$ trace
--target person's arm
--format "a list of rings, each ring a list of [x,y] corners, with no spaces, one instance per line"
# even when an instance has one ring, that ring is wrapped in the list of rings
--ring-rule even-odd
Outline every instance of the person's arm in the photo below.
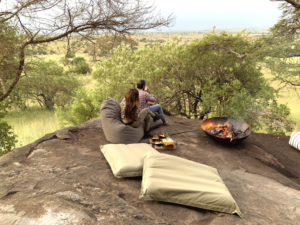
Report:
[[[121,108],[121,118],[124,123],[125,117],[125,103],[123,99],[120,104]]]
[[[149,93],[150,94],[152,94],[150,89],[147,85],[144,90],[145,91]]]
[[[139,114],[141,110],[138,108],[137,109],[135,113],[135,120],[138,120],[139,118]]]
[[[152,102],[156,102],[154,101],[156,100],[154,96],[151,92],[150,88],[149,88],[147,85],[145,89],[147,90],[145,90],[146,94],[146,101]]]
[[[153,106],[154,104],[154,102],[147,102],[148,107],[149,106]]]

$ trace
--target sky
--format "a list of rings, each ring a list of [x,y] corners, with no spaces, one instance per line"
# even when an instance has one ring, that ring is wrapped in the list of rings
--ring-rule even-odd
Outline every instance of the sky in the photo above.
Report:
[[[280,2],[272,2],[269,0],[180,0],[155,0],[154,5],[160,10],[162,15],[166,16],[172,13],[177,16],[175,25],[169,29],[170,28],[162,28],[162,31],[195,31],[211,29],[214,25],[218,29],[252,28],[263,28],[270,27],[277,22],[282,12],[278,8]]]

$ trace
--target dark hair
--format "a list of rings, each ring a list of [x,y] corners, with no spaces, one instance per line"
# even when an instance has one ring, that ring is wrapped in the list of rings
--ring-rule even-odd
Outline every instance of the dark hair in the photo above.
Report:
[[[145,85],[146,84],[145,80],[139,80],[137,83],[137,87],[138,89],[142,89]]]
[[[125,95],[126,106],[125,109],[125,118],[128,120],[135,120],[135,114],[138,109],[139,105],[139,91],[136,89],[130,89]]]

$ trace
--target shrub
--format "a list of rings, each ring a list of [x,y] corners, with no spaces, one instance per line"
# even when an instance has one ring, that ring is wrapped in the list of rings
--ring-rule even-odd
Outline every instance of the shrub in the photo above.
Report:
[[[100,115],[100,110],[99,106],[100,102],[99,103],[98,95],[93,92],[89,92],[83,87],[79,87],[75,92],[75,97],[73,97],[73,99],[72,103],[68,104],[63,107],[56,106],[55,109],[56,116],[58,117],[61,126],[76,125],[84,122],[93,118],[99,117]]]
[[[69,65],[70,64],[70,60],[64,57],[60,58],[59,62],[65,66]]]
[[[78,57],[74,58],[71,62],[72,68],[72,72],[74,72],[78,74],[81,74],[86,75],[87,73],[91,73],[91,69],[89,65],[87,63],[85,58],[81,57]]]
[[[71,51],[68,51],[65,57],[66,58],[74,58],[75,57],[75,53]]]
[[[7,113],[7,109],[8,105],[6,104],[1,103],[0,106],[0,157],[5,154],[10,152],[13,151],[17,142],[16,137],[17,137],[11,130],[11,128],[5,120],[4,122],[4,118]]]

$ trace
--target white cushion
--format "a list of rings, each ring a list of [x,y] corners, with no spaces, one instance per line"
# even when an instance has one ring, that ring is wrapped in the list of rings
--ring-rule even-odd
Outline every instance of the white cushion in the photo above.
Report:
[[[297,132],[293,132],[291,135],[289,142],[289,144],[299,150],[300,150],[300,131],[295,131]]]
[[[143,170],[143,165],[144,157],[145,153],[150,152],[148,151],[155,152],[157,151],[148,144],[143,143],[139,143],[135,144],[110,144],[104,145],[101,149],[101,145],[100,148],[109,164],[115,177],[120,178],[127,177],[131,177],[142,176]]]

